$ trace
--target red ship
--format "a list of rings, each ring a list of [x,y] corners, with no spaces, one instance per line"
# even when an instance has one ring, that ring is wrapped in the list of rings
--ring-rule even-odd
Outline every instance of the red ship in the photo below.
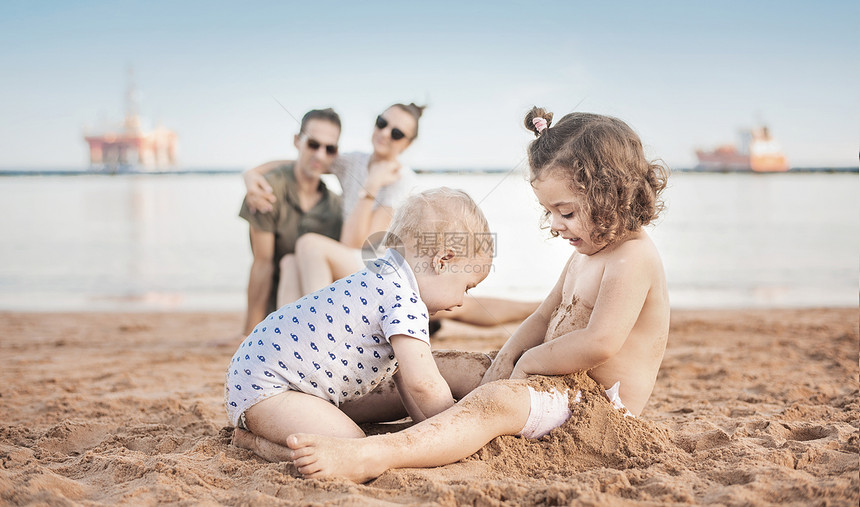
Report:
[[[741,131],[739,146],[723,145],[712,151],[696,150],[699,163],[696,169],[708,171],[743,171],[766,172],[783,172],[789,169],[788,161],[765,125],[754,129]]]

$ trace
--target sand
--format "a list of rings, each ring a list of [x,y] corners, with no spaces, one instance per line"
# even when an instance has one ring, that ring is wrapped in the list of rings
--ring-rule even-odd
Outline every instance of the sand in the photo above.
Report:
[[[292,465],[267,463],[229,444],[231,435],[223,410],[223,371],[234,349],[208,345],[241,327],[241,314],[77,314],[0,313],[0,503],[57,505],[140,504],[382,504],[499,505],[552,504],[620,505],[677,503],[739,505],[777,504],[857,506],[860,501],[860,459],[858,455],[858,309],[854,309],[675,311],[666,356],[652,397],[639,420],[624,419],[589,401],[577,413],[578,420],[536,442],[514,437],[500,437],[466,460],[440,468],[394,470],[363,486],[340,480],[306,480],[298,477]],[[446,322],[435,341],[435,347],[487,351],[499,348],[514,325],[487,329]],[[403,425],[375,425],[368,430],[380,433]]]

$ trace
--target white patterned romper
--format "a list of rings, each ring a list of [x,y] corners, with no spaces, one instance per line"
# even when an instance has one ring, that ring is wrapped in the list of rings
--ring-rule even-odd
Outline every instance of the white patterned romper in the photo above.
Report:
[[[389,249],[382,258],[370,263],[368,268],[340,280],[295,302],[282,307],[266,317],[242,343],[233,357],[227,372],[225,388],[225,404],[230,423],[235,426],[246,410],[263,399],[290,390],[312,394],[339,406],[344,402],[365,395],[396,370],[397,363],[389,341],[392,336],[402,334],[424,341],[429,345],[427,308],[421,300],[414,274],[409,266],[396,251]]]

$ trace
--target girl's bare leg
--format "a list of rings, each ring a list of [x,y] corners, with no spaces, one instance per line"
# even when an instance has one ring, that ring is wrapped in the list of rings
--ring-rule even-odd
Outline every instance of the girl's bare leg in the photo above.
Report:
[[[479,386],[484,374],[491,362],[488,356],[482,353],[451,351],[434,351],[434,357],[441,373],[451,388],[455,398],[460,399]],[[357,400],[345,403],[341,407],[342,412],[357,423],[395,421],[408,416],[393,382],[389,381],[380,385],[369,394]],[[233,444],[252,451],[259,456],[272,462],[290,461],[290,450],[283,441],[273,441],[262,435],[249,433],[238,428],[234,430]],[[317,433],[315,428],[300,431],[304,433],[312,432]]]
[[[289,435],[296,432],[313,432],[319,434],[347,438],[358,438],[364,436],[364,432],[344,413],[327,401],[309,394],[293,391],[287,391],[257,403],[245,412],[245,421],[249,431],[244,431],[238,428],[234,431],[233,444],[250,450],[267,461],[287,461],[291,459],[285,446]]]
[[[299,267],[299,271],[303,296],[324,287],[336,280],[342,278],[360,270],[364,267],[356,250],[328,237],[315,233],[309,233],[301,235],[297,241],[295,253]]]
[[[434,359],[441,374],[451,389],[453,397],[459,400],[479,386],[484,374],[490,365],[491,359],[484,353],[441,350],[432,352]],[[358,423],[395,421],[408,416],[406,410],[401,401],[393,381],[388,381],[361,398],[343,404],[340,409]]]
[[[299,271],[295,254],[287,254],[279,261],[280,274],[276,300],[276,306],[279,308],[284,305],[296,301],[304,295],[301,290]]]
[[[287,445],[293,450],[291,457],[299,472],[309,478],[337,476],[347,478],[357,482],[365,482],[378,476],[392,468],[419,467],[435,467],[455,462],[472,454],[497,436],[515,434],[522,430],[529,415],[530,397],[524,381],[501,380],[481,386],[452,408],[403,431],[357,439],[344,439],[311,434],[297,434],[288,436]]]

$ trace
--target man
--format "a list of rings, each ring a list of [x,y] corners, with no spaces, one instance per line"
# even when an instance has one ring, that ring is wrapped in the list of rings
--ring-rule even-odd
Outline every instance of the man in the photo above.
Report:
[[[341,123],[337,114],[330,108],[321,110],[311,110],[303,116],[299,133],[294,136],[294,144],[299,152],[295,162],[271,162],[273,167],[265,176],[275,195],[272,212],[256,214],[249,206],[246,198],[238,215],[249,222],[253,261],[248,282],[247,311],[243,332],[246,336],[268,313],[303,296],[297,288],[298,272],[293,253],[298,237],[308,232],[315,232],[337,240],[342,228],[341,200],[339,196],[329,190],[321,180],[321,175],[328,172],[337,154]]]

